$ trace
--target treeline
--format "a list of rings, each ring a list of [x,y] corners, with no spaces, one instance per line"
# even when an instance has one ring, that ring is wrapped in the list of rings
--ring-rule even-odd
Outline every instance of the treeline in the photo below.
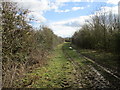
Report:
[[[17,7],[17,3],[9,2],[2,2],[1,5],[1,15],[2,23],[0,27],[3,29],[1,29],[2,31],[2,83],[3,87],[17,87],[16,84],[19,83],[20,83],[21,78],[24,77],[24,73],[27,71],[31,70],[33,68],[38,65],[39,66],[45,63],[48,55],[50,51],[54,49],[57,45],[63,42],[63,40],[62,38],[55,35],[52,31],[52,30],[47,27],[43,27],[38,30],[34,30],[34,28],[28,24],[31,19],[28,19],[27,15],[29,12],[29,10],[27,10],[20,8]]]
[[[120,55],[120,27],[118,21],[118,15],[113,14],[111,10],[109,13],[104,12],[98,13],[89,20],[86,20],[86,22],[79,31],[75,32],[72,38],[72,43],[81,48],[86,49],[93,49],[107,51],[114,53],[116,53]]]

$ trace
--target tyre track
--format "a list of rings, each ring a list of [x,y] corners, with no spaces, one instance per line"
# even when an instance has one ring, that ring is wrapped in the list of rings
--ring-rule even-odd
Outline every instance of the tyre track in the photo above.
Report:
[[[81,54],[80,56],[84,57],[85,59],[93,63],[94,64],[95,64],[99,67],[101,68],[106,72],[110,74],[117,79],[120,80],[120,77],[116,75],[111,71],[109,70],[97,63],[93,60],[89,58],[84,55]]]
[[[107,74],[107,76],[106,76],[103,74],[106,80],[110,82],[108,82],[109,84],[109,88],[120,89],[120,77],[116,75],[111,71],[101,65],[97,63],[93,60],[90,58],[88,58],[88,57],[81,54],[80,53],[79,51],[80,58],[81,57],[85,58],[85,60],[91,62],[92,64],[97,66],[98,69],[99,67],[102,71],[103,72]],[[94,71],[96,71],[96,70],[93,66]],[[92,66],[92,65],[91,64],[91,66]]]
[[[109,88],[110,86],[109,81],[106,80],[94,67],[90,65],[82,66],[77,62],[75,62],[73,58],[64,50],[66,49],[63,49],[63,51],[65,54],[65,55],[72,64],[75,69],[77,81],[78,84],[84,88]]]

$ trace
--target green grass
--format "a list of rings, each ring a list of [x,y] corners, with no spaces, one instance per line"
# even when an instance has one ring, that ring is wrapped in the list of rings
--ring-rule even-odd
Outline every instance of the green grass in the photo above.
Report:
[[[85,49],[80,49],[80,51],[79,49],[80,53],[94,60],[98,63],[105,66],[105,67],[116,70],[116,69],[118,66],[118,61],[117,56],[111,53],[105,52],[102,51],[102,52],[96,50],[95,52],[95,50]]]
[[[27,73],[26,76],[26,78],[23,78],[22,82],[24,85],[31,82],[32,80],[32,84],[26,87],[35,88],[60,88],[64,87],[61,85],[66,81],[70,84],[67,86],[63,86],[66,87],[70,87],[68,86],[72,85],[72,81],[74,81],[74,77],[75,78],[73,74],[72,75],[73,68],[70,62],[65,58],[64,53],[63,54],[61,47],[62,49],[62,44],[60,45],[53,51],[52,55],[49,56],[48,64],[46,66],[40,67],[36,69],[31,73]]]
[[[99,50],[86,49],[82,49],[75,46],[75,45],[71,45],[76,49],[77,49],[78,52],[81,52],[79,53],[89,58],[102,65],[107,68],[112,69],[116,71],[117,71],[119,65],[119,61],[118,56],[113,53],[103,51]]]

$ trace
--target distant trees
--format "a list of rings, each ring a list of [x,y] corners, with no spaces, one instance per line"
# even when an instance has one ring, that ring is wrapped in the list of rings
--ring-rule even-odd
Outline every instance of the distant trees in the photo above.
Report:
[[[0,27],[2,32],[2,59],[3,65],[2,63],[3,74],[2,72],[3,79],[2,84],[3,82],[3,87],[17,87],[16,84],[17,82],[15,81],[21,82],[19,81],[22,75],[30,68],[36,64],[38,64],[40,65],[44,63],[49,52],[54,49],[55,46],[63,42],[63,39],[55,35],[52,31],[52,30],[46,27],[42,27],[42,29],[38,30],[34,30],[28,23],[28,21],[26,21],[27,15],[29,12],[29,10],[27,10],[20,8],[17,7],[17,3],[9,2],[1,2],[1,17],[2,23]]]
[[[114,14],[112,14],[112,11],[108,13],[102,12],[104,13],[98,13],[85,23],[79,31],[75,32],[72,38],[72,43],[76,45],[81,48],[88,49],[100,49],[105,51],[109,51],[120,54],[120,28],[118,28],[118,16]]]

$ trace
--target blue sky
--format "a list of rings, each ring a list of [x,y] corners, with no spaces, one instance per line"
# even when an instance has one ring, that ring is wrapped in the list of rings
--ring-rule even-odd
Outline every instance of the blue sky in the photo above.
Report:
[[[95,16],[93,15],[97,12],[102,12],[104,8],[107,11],[112,10],[113,12],[113,13],[117,14],[118,9],[117,6],[119,0],[101,0],[101,2],[100,2],[97,0],[15,0],[19,2],[20,2],[19,5],[20,7],[29,9],[31,11],[28,16],[29,17],[33,17],[34,19],[35,20],[31,22],[31,25],[36,28],[39,28],[40,24],[45,25],[52,29],[54,33],[58,35],[58,36],[65,37],[69,37],[73,35],[75,31],[77,31],[84,23],[86,19],[90,19],[89,15]]]

